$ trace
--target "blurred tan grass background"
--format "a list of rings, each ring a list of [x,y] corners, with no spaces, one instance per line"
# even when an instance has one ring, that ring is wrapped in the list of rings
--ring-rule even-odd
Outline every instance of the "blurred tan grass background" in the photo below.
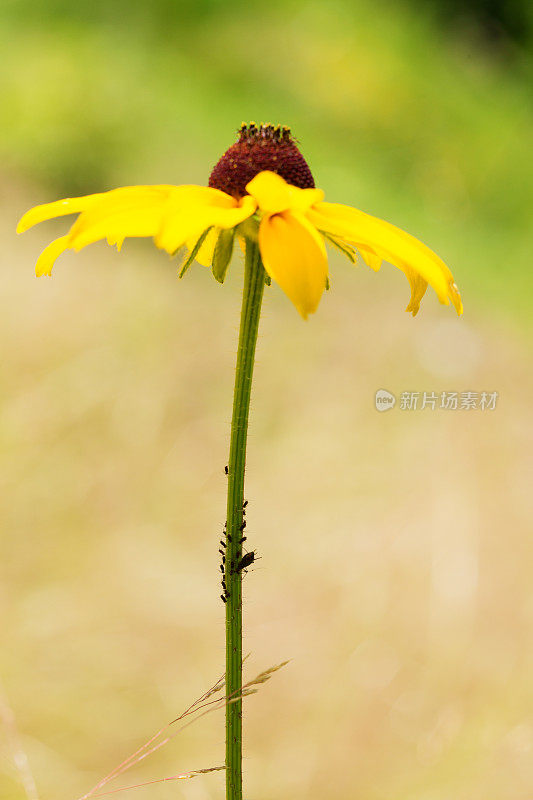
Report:
[[[258,352],[248,466],[249,540],[263,558],[246,578],[246,645],[250,675],[287,657],[292,663],[246,703],[246,797],[438,800],[529,800],[533,783],[530,501],[531,459],[529,318],[532,188],[529,39],[467,19],[404,5],[336,2],[247,5],[96,2],[90,6],[30,0],[6,3],[0,14],[3,59],[1,108],[3,312],[2,407],[2,650],[0,672],[42,798],[74,799],[207,688],[222,671],[224,636],[216,544],[224,521],[224,478],[242,270],[237,258],[224,288],[199,266],[178,284],[175,265],[145,242],[129,242],[120,255],[99,245],[59,261],[52,281],[33,279],[35,255],[65,225],[52,223],[16,240],[17,217],[31,204],[126,183],[203,182],[243,118],[291,124],[326,196],[390,219],[424,239],[449,262],[465,296],[466,314],[460,321],[428,295],[416,320],[402,312],[409,295],[403,275],[386,265],[377,276],[332,256],[332,287],[315,318],[304,324],[276,286],[267,291]],[[119,785],[220,763],[224,755],[222,716],[200,721]],[[374,392],[381,387],[394,391],[499,391],[496,411],[374,411]],[[130,796],[203,800],[222,796],[222,779],[217,775],[137,790]],[[8,800],[23,798],[5,731],[0,734],[0,794]]]

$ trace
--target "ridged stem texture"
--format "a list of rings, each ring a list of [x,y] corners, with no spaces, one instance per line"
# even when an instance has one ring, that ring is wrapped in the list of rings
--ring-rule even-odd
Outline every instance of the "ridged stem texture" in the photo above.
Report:
[[[265,281],[265,275],[257,243],[247,239],[244,282],[235,380],[228,473],[227,524],[225,578],[227,592],[226,613],[226,690],[228,701],[226,708],[226,800],[242,800],[242,703],[241,699],[242,677],[242,571],[239,567],[242,556],[244,485],[247,435],[251,389],[259,321]]]

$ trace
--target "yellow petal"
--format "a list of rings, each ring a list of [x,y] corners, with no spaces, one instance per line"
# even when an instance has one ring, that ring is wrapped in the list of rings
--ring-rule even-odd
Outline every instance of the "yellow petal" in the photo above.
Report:
[[[463,305],[460,293],[458,288],[452,276],[451,282],[450,280],[448,287],[449,296],[456,311],[458,315],[462,315],[463,311]]]
[[[257,208],[257,203],[255,199],[249,196],[243,196],[235,208],[227,209],[214,207],[209,209],[210,219],[212,220],[211,224],[227,229],[236,226],[254,214]]]
[[[172,187],[168,199],[168,207],[169,211],[175,211],[192,206],[213,206],[223,208],[233,208],[238,205],[238,201],[230,195],[220,190],[206,186],[194,185],[181,185]]]
[[[92,209],[98,209],[97,213],[106,212],[109,208],[128,201],[134,205],[139,202],[140,197],[148,193],[160,195],[167,195],[172,186],[164,185],[156,185],[154,186],[136,186],[124,187],[106,192],[93,194],[74,198],[68,198],[34,207],[24,214],[17,226],[17,233],[21,233],[40,222],[74,213],[86,212]]]
[[[259,209],[267,213],[279,213],[285,210],[305,211],[313,205],[324,199],[324,192],[318,188],[302,189],[286,182],[281,176],[271,171],[261,171],[246,186],[247,193],[256,199]]]
[[[418,273],[408,268],[403,268],[411,287],[411,296],[410,301],[405,310],[414,316],[418,313],[421,301],[426,291],[428,284]]]
[[[234,227],[252,215],[256,209],[256,201],[249,196],[237,201],[222,192],[217,193],[233,203],[233,207],[228,207],[228,200],[222,199],[223,205],[189,203],[187,207],[183,206],[177,208],[174,204],[164,215],[160,229],[155,238],[155,242],[158,247],[172,254],[190,239],[198,238],[205,229],[212,226],[225,229]],[[215,199],[218,203],[220,199],[211,197],[211,200]]]
[[[291,207],[291,196],[288,184],[280,176],[273,172],[269,171],[263,171],[256,175],[246,186],[246,190],[257,202],[259,209],[270,214],[279,213]]]
[[[74,198],[68,198],[34,207],[25,213],[19,222],[16,229],[19,234],[24,232],[36,224],[43,221],[62,216],[80,212],[89,207],[92,202],[101,195],[95,194]]]
[[[116,238],[114,231],[131,215],[132,221],[122,238],[126,236],[150,236],[154,233],[145,233],[146,226],[141,225],[140,233],[135,233],[136,226],[142,218],[142,214],[158,210],[161,215],[168,200],[170,192],[174,187],[166,186],[133,186],[119,188],[102,194],[83,211],[73,225],[71,231],[71,236],[73,241],[80,237],[81,246],[106,237],[108,227],[111,238]],[[134,216],[138,215],[135,221]]]
[[[208,187],[189,185],[180,186],[164,185],[120,187],[107,192],[76,198],[69,198],[33,208],[23,216],[18,225],[18,231],[22,232],[38,222],[58,216],[74,213],[80,214],[67,235],[48,246],[39,259],[37,269],[39,274],[50,274],[54,260],[67,247],[78,251],[89,244],[105,238],[110,245],[116,244],[119,250],[126,237],[153,237],[158,245],[172,253],[191,238],[198,239],[202,232],[213,226],[223,229],[233,228],[255,213],[258,204],[252,197],[246,196],[239,201],[224,192]]]
[[[155,237],[157,245],[169,252],[175,252],[187,238],[199,236],[203,230],[216,223],[223,227],[231,227],[255,211],[255,202],[249,197],[245,203],[239,203],[229,195],[212,188],[192,185],[176,186],[161,185],[157,186],[138,186],[116,189],[102,195],[81,214],[71,229],[71,246],[77,250],[104,238],[120,247],[125,237]]]
[[[359,245],[358,249],[366,264],[372,269],[377,272],[380,268],[383,259],[375,252],[373,250],[360,246]]]
[[[172,255],[184,245],[188,240],[198,240],[199,236],[210,226],[207,216],[203,210],[200,212],[189,211],[187,214],[183,211],[176,215],[164,218],[159,230],[155,236],[154,241],[157,247]]]
[[[51,242],[41,253],[37,261],[35,271],[37,277],[45,276],[51,276],[53,266],[56,260],[69,246],[69,236],[66,235]]]
[[[160,229],[163,213],[163,205],[152,207],[147,206],[126,211],[112,213],[96,222],[89,224],[82,214],[71,230],[70,235],[71,247],[77,251],[90,244],[102,239],[107,239],[110,244],[121,244],[126,237],[154,237]]]
[[[287,186],[290,198],[290,206],[291,210],[300,211],[306,211],[313,205],[324,200],[324,194],[323,190],[316,188],[302,189],[293,185],[287,184]]]
[[[259,242],[261,255],[266,271],[280,286],[297,308],[304,319],[316,310],[325,287],[328,273],[326,252],[322,238],[303,216],[294,211],[274,215],[265,215],[261,222],[259,230]]]
[[[341,237],[354,244],[362,250],[378,251],[386,260],[402,269],[411,268],[433,287],[442,303],[448,304],[451,299],[459,313],[463,312],[460,297],[451,272],[443,261],[425,245],[414,237],[391,224],[347,206],[322,202],[315,204],[307,213],[308,218],[317,228]]]

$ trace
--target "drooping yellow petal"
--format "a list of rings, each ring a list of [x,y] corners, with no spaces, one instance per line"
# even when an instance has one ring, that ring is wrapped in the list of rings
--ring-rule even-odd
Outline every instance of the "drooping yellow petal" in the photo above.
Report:
[[[448,288],[449,292],[449,296],[454,307],[458,315],[461,315],[463,312],[463,305],[460,293],[458,288],[455,282],[452,278]]]
[[[58,217],[81,212],[88,212],[93,208],[97,215],[107,213],[109,209],[121,205],[125,208],[128,202],[133,208],[145,196],[166,196],[173,187],[169,185],[155,185],[153,186],[135,186],[123,187],[106,192],[92,194],[74,198],[68,198],[34,207],[24,214],[17,226],[17,233],[22,233],[37,223]]]
[[[53,266],[58,257],[67,249],[69,248],[69,236],[67,235],[56,239],[49,244],[41,253],[37,261],[35,271],[37,277],[45,276],[51,276]]]
[[[101,195],[82,212],[71,228],[71,240],[77,250],[102,238],[109,238],[115,242],[130,236],[153,236],[157,232],[172,186],[133,186],[112,190]]]
[[[328,270],[326,253],[323,239],[302,215],[297,212],[286,211],[280,214],[267,215],[262,219],[259,230],[259,241],[261,256],[266,270],[270,277],[277,282],[294,304],[304,319],[310,314],[315,312],[326,285]]]
[[[222,196],[222,202],[215,196],[211,196],[211,200],[217,203],[203,204],[190,203],[185,207],[181,206],[177,208],[173,206],[167,210],[163,218],[161,226],[155,238],[155,242],[158,247],[172,254],[187,241],[198,237],[203,231],[212,226],[225,229],[236,226],[254,213],[256,209],[256,201],[247,195],[239,201],[216,190],[210,190]]]
[[[208,217],[203,209],[201,211],[189,210],[189,213],[182,212],[163,219],[161,226],[154,238],[155,243],[158,248],[164,250],[171,255],[175,253],[189,240],[198,240],[199,236],[208,228],[210,227]]]
[[[123,187],[94,197],[79,216],[70,231],[70,246],[77,251],[94,242],[104,239],[120,248],[126,237],[155,237],[157,245],[172,253],[181,246],[187,238],[197,237],[208,227],[217,224],[221,227],[233,227],[255,211],[256,203],[249,197],[240,202],[221,191],[207,187],[188,185],[181,186],[158,185]]]
[[[197,209],[201,202],[209,208],[209,203],[214,204],[223,213],[234,212],[234,207],[239,205],[235,199],[218,190],[197,186],[154,185],[124,187],[107,192],[59,201],[31,209],[19,222],[19,231],[25,230],[35,223],[61,215],[78,212],[79,216],[62,242],[67,247],[78,250],[100,239],[106,239],[109,244],[116,244],[119,249],[126,237],[156,237],[162,228],[163,220],[170,207],[176,215],[181,208],[184,230],[182,241],[211,225],[208,217],[205,225],[199,225]],[[62,245],[53,243],[42,255],[38,268],[39,274],[48,274]],[[236,215],[237,222],[255,210],[256,205],[252,198],[248,198],[247,202],[241,205]],[[222,224],[228,224],[227,218]]]
[[[402,268],[410,284],[411,290],[411,297],[408,305],[405,310],[415,316],[418,312],[420,307],[420,303],[426,291],[428,284],[418,273],[408,268]]]
[[[92,224],[87,224],[82,214],[71,230],[70,239],[72,248],[77,251],[90,244],[103,239],[107,239],[108,243],[121,244],[126,237],[152,237],[157,234],[161,225],[163,213],[163,204],[151,207],[147,206],[113,213]]]
[[[365,263],[372,269],[377,272],[380,268],[383,260],[376,252],[368,248],[363,247],[359,245],[358,249],[361,254]]]
[[[74,198],[68,198],[53,202],[36,206],[32,208],[24,214],[18,223],[16,232],[20,234],[37,224],[44,221],[58,217],[81,212],[90,206],[100,195],[95,194]]]
[[[462,312],[460,297],[451,272],[443,261],[425,245],[414,237],[391,224],[347,206],[322,202],[314,205],[307,213],[309,220],[320,230],[326,231],[345,239],[359,248],[373,251],[377,250],[386,260],[402,269],[409,268],[417,273],[434,288],[440,301],[447,305],[451,299],[458,313]]]

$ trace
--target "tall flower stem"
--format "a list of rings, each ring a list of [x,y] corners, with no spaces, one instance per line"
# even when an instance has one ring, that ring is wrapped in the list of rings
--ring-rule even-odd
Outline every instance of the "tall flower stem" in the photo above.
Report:
[[[226,708],[226,800],[242,800],[242,701],[238,699],[232,702],[231,697],[240,697],[242,685],[242,571],[237,568],[242,557],[242,535],[246,449],[251,387],[259,322],[265,279],[265,275],[257,243],[247,239],[246,250],[244,283],[235,379],[228,474],[226,565],[225,578],[228,595],[226,605],[226,692],[229,699]]]

